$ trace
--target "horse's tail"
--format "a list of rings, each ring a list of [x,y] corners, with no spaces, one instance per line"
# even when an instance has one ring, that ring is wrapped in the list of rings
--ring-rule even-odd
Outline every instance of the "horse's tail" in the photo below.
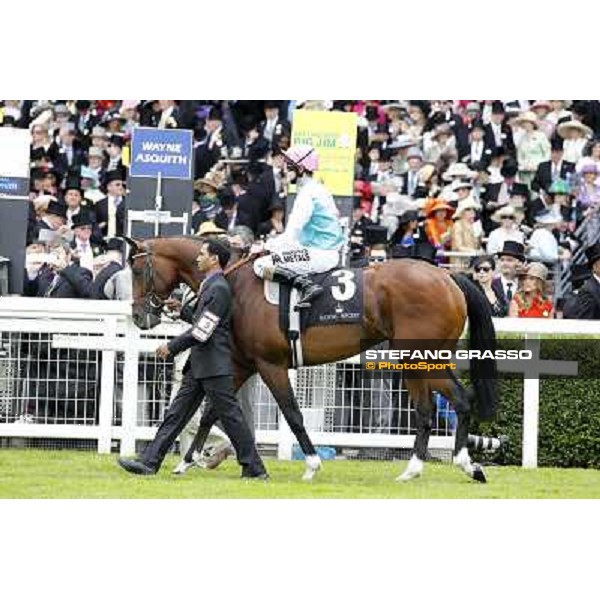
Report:
[[[451,275],[465,296],[469,321],[469,349],[484,351],[487,350],[496,351],[496,335],[489,303],[483,291],[465,275],[460,273]],[[492,420],[496,415],[498,403],[497,366],[495,359],[470,360],[470,374],[478,401],[479,417],[484,420]]]

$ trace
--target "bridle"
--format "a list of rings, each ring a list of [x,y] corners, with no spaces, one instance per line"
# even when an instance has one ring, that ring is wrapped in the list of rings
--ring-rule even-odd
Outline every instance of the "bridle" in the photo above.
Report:
[[[142,276],[143,288],[144,306],[143,304],[144,313],[150,313],[159,316],[166,301],[156,293],[154,280],[155,274],[160,276],[159,272],[155,272],[154,266],[153,255],[150,249],[146,247],[143,251],[137,252],[129,257],[133,276]],[[133,266],[135,260],[140,257],[144,257],[144,265],[141,269]]]

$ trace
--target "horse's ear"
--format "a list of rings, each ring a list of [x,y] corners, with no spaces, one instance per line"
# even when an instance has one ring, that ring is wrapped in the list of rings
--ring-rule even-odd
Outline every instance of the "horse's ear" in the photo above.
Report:
[[[137,254],[140,250],[138,242],[136,241],[132,238],[122,235],[124,236],[120,236],[127,242],[131,249],[131,255]]]

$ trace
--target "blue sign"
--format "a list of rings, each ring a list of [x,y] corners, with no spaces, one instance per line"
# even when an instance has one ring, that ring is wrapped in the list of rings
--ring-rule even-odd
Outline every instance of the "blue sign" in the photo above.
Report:
[[[160,173],[163,178],[184,179],[190,180],[192,176],[193,146],[192,141],[192,131],[177,129],[134,128],[132,136],[130,173],[131,177],[147,177],[156,178]]]
[[[18,177],[6,177],[0,176],[0,196],[14,196],[20,198],[27,197],[29,193],[29,188],[30,186],[28,178]]]

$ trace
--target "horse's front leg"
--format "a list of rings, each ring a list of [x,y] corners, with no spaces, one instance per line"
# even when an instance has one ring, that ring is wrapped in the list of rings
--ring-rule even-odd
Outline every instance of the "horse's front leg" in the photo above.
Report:
[[[289,379],[287,366],[274,365],[266,362],[259,362],[257,365],[259,373],[273,395],[289,426],[305,455],[306,469],[302,479],[308,481],[312,480],[315,474],[321,467],[321,461],[305,428],[302,414]]]

